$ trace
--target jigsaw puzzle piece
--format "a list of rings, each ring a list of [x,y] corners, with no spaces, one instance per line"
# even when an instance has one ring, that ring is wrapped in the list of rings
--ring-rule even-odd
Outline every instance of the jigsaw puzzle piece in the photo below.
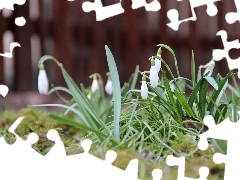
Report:
[[[147,3],[146,0],[132,0],[132,9],[137,9],[141,7],[145,7],[146,11],[159,11],[161,8],[161,4],[157,1],[159,0],[154,0],[150,3]]]
[[[120,2],[112,5],[106,6],[104,7],[101,0],[96,0],[93,2],[85,2],[82,4],[82,8],[84,12],[88,12],[87,13],[91,11],[95,11],[96,13],[96,19],[97,21],[101,21],[114,16],[124,13],[124,10],[121,4],[121,1],[122,0],[119,0]]]
[[[0,55],[1,56],[3,56],[8,58],[12,58],[13,55],[12,54],[14,48],[17,47],[21,47],[21,45],[20,44],[16,42],[13,42],[11,43],[9,49],[10,47],[10,52],[6,52],[2,54],[1,52]]]
[[[217,14],[218,10],[215,4],[214,3],[218,1],[223,1],[221,0],[204,0],[198,1],[200,0],[190,0],[190,4],[192,16],[188,18],[181,20],[179,20],[179,13],[176,9],[172,9],[167,12],[167,15],[170,21],[171,22],[167,24],[169,27],[176,31],[178,30],[181,23],[189,21],[196,21],[197,19],[196,14],[194,9],[201,6],[207,5],[207,9],[206,11],[209,16],[215,16]],[[184,0],[179,0],[182,1]]]
[[[0,9],[6,8],[4,9],[14,10],[14,4],[21,5],[22,5],[27,1],[25,0],[1,0],[0,3]]]
[[[229,55],[229,51],[232,49],[240,49],[240,44],[239,40],[229,41],[227,41],[227,32],[224,30],[220,30],[217,34],[217,36],[221,36],[221,37],[223,44],[224,48],[223,50],[219,49],[217,49],[213,50],[212,54],[213,58],[214,59],[218,61],[224,58],[226,58],[228,64],[229,70],[238,69],[238,78],[240,78],[240,57],[236,59],[231,59]]]
[[[226,14],[225,18],[228,23],[228,24],[232,24],[236,22],[237,21],[239,21],[240,23],[240,1],[238,0],[234,0],[237,11],[238,12],[230,12]]]
[[[186,177],[185,176],[185,158],[183,157],[175,157],[171,155],[169,155],[166,160],[167,164],[170,166],[178,166],[178,174],[177,179],[180,180],[207,180],[207,178],[209,174],[209,168],[204,166],[204,167],[199,168],[199,178],[197,179]]]

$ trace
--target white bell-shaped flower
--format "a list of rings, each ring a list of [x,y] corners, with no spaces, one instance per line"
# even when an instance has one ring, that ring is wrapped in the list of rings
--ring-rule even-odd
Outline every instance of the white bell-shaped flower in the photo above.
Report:
[[[150,71],[150,77],[149,75],[151,85],[154,87],[157,87],[159,78],[158,75],[158,73],[155,67],[156,66],[151,66]]]
[[[98,80],[95,78],[94,77],[91,88],[92,93],[94,93],[99,89]]]
[[[211,76],[213,72],[213,70],[215,66],[215,62],[216,61],[212,60],[210,62],[205,65],[203,65],[199,66],[199,69],[204,68],[206,68],[203,74],[205,75],[205,74],[209,72],[208,76]]]
[[[45,94],[45,96],[48,92],[49,90],[49,83],[47,75],[45,70],[44,69],[40,69],[38,77],[38,90],[40,94]]]
[[[161,60],[160,60],[157,58],[155,58],[155,67],[158,73],[160,71],[161,67]],[[158,54],[156,55],[160,57],[160,54]]]
[[[142,81],[141,90],[141,95],[142,99],[147,99],[148,95],[148,88],[146,82],[147,81]]]
[[[173,82],[171,83],[170,84],[171,91],[174,91],[176,87],[174,83]]]
[[[112,80],[110,79],[108,79],[106,85],[105,86],[105,90],[108,95],[112,95],[113,91],[113,87]]]

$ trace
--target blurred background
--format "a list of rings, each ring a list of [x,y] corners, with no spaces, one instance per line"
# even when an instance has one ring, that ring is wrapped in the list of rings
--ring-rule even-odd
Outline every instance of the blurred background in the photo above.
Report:
[[[150,64],[149,57],[156,54],[158,49],[157,44],[165,44],[171,47],[175,51],[178,61],[181,76],[190,78],[190,69],[191,53],[193,49],[195,54],[196,66],[205,64],[212,59],[212,49],[222,49],[223,45],[220,36],[216,36],[216,32],[223,29],[227,31],[229,41],[239,39],[240,33],[240,29],[239,22],[229,25],[225,20],[225,15],[229,12],[237,12],[234,1],[224,0],[215,3],[218,9],[218,14],[212,17],[208,16],[206,12],[207,6],[202,6],[195,9],[197,21],[190,21],[181,24],[178,31],[174,31],[165,24],[170,22],[167,16],[168,9],[177,9],[180,15],[179,20],[188,18],[192,16],[190,5],[188,0],[181,1],[171,0],[159,0],[161,6],[161,10],[157,12],[147,12],[144,7],[134,10],[131,8],[132,0],[122,0],[122,5],[125,10],[123,14],[112,17],[102,21],[96,21],[96,15],[94,11],[87,13],[83,12],[81,4],[87,0],[77,0],[72,1],[62,0],[27,0],[23,6],[14,5],[15,11],[3,9],[0,16],[0,53],[9,52],[9,44],[14,41],[21,44],[21,47],[16,47],[13,52],[13,58],[5,58],[0,55],[0,83],[8,86],[11,92],[16,92],[37,91],[38,63],[39,59],[44,55],[53,55],[61,62],[77,84],[82,83],[86,86],[92,85],[88,76],[96,72],[101,74],[106,81],[108,69],[104,45],[108,45],[112,52],[118,68],[121,84],[127,81],[135,69],[136,65],[140,65],[140,71],[149,70]],[[53,62],[47,61],[45,65],[50,82],[57,86],[66,86],[60,70]],[[213,76],[217,73],[224,75],[228,72],[228,67],[226,61],[222,61],[221,63],[217,63]],[[173,58],[170,53],[163,51],[163,57],[176,75]],[[22,16],[26,19],[26,23],[24,27],[16,26],[14,22],[16,18]],[[230,50],[230,56],[234,59],[240,56],[240,50]],[[119,0],[102,0],[103,6],[114,4],[119,2]],[[151,0],[146,0],[149,4]],[[87,1],[94,2],[94,0]]]

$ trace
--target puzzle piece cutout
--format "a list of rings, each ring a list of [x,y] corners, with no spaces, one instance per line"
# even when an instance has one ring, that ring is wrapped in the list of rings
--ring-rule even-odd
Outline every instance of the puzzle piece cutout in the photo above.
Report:
[[[226,58],[228,64],[229,70],[238,69],[238,78],[240,78],[240,57],[234,60],[230,58],[229,54],[229,50],[234,49],[240,49],[240,44],[239,40],[229,41],[227,41],[227,32],[224,30],[220,30],[219,32],[218,30],[217,36],[221,36],[222,41],[223,43],[224,49],[214,49],[212,53],[213,59],[217,61],[222,60],[220,59]]]
[[[141,7],[145,7],[145,10],[148,11],[159,11],[161,8],[161,4],[157,1],[159,0],[154,0],[150,3],[147,3],[146,0],[132,0],[132,9],[137,9]]]
[[[213,157],[213,161],[218,164],[225,162],[225,167],[224,180],[236,179],[240,179],[240,173],[239,169],[240,163],[239,158],[240,160],[240,155],[239,151],[240,151],[239,141],[238,137],[240,137],[240,121],[235,122],[231,122],[229,118],[227,118],[219,124],[216,125],[212,116],[210,115],[209,115],[204,118],[204,123],[207,127],[208,125],[209,130],[200,135],[200,140],[198,144],[199,149],[201,150],[205,150],[208,148],[208,144],[207,139],[210,138],[219,139],[228,141],[227,144],[228,144],[227,149],[227,154],[225,155],[219,153],[215,153]],[[228,132],[226,133],[223,132]]]
[[[177,179],[180,180],[207,180],[207,178],[209,174],[209,168],[204,166],[204,167],[199,168],[199,178],[197,179],[186,177],[185,176],[185,157],[175,157],[171,155],[169,155],[166,160],[168,166],[178,166],[178,174]]]
[[[95,11],[96,13],[96,19],[97,21],[101,21],[106,19],[110,17],[111,17],[124,13],[124,10],[121,4],[121,0],[118,1],[120,2],[112,5],[106,6],[104,7],[101,0],[96,0],[93,2],[85,2],[82,4],[82,8],[84,12],[88,12],[87,13],[91,11]]]
[[[119,3],[118,3],[104,7],[101,0],[96,0],[93,2],[85,2],[82,4],[82,8],[84,12],[96,11],[96,19],[97,21],[101,21],[114,16],[124,13],[125,11],[122,6],[121,3],[122,0],[119,0]],[[147,3],[146,0],[132,0],[132,9],[136,9],[141,7],[145,7],[146,11],[159,11],[161,8],[161,6],[158,0],[153,0],[151,3]]]
[[[179,20],[179,14],[177,10],[176,9],[172,9],[167,12],[167,15],[170,21],[171,22],[166,25],[168,26],[174,30],[176,31],[178,30],[181,23],[189,21],[196,21],[197,19],[196,14],[194,9],[201,6],[207,5],[207,10],[206,10],[208,15],[211,16],[215,16],[218,12],[218,10],[215,4],[214,3],[223,0],[190,0],[190,4],[191,8],[192,17],[187,18],[182,20]],[[179,0],[181,1],[183,0]]]
[[[13,49],[16,47],[21,47],[19,43],[15,42],[13,42],[11,43],[9,49],[10,47],[10,52],[6,52],[2,54],[1,52],[0,55],[1,56],[3,56],[7,58],[12,58],[13,56],[12,52],[13,54]]]
[[[14,4],[21,5],[22,5],[27,1],[25,0],[1,0],[0,3],[0,10],[4,8],[6,9],[13,10],[14,10]],[[12,42],[10,45],[9,50],[10,48],[10,52],[0,53],[0,57],[1,56],[8,58],[12,58],[13,55],[12,54],[14,48],[17,47],[21,47],[19,43],[15,42]],[[23,17],[17,17],[15,20],[15,24],[18,26],[24,26],[26,22],[25,18]]]
[[[240,23],[240,1],[238,0],[234,0],[235,5],[237,10],[237,12],[230,12],[226,14],[225,18],[228,23],[231,24],[236,23],[234,22],[239,21]]]
[[[1,9],[5,8],[10,10],[14,10],[14,4],[21,5],[25,4],[26,0],[1,0],[0,3],[0,9]]]
[[[2,95],[4,97],[8,94],[9,88],[5,85],[0,85],[0,95]]]

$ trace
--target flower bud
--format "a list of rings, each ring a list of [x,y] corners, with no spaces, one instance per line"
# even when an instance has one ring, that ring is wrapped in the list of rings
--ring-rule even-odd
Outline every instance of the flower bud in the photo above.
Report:
[[[203,74],[205,75],[205,74],[209,72],[208,76],[211,76],[214,68],[215,66],[215,62],[216,61],[212,60],[210,62],[205,65],[201,65],[199,66],[199,70],[203,69],[201,68],[206,68]]]
[[[160,71],[161,67],[161,60],[160,60],[157,58],[155,58],[155,67],[158,73]],[[158,54],[156,55],[160,57],[160,54]]]
[[[141,95],[142,99],[147,99],[148,95],[148,88],[146,82],[147,81],[142,81],[141,90]]]
[[[99,89],[98,82],[96,78],[94,78],[92,84],[91,89],[92,93],[94,93]]]
[[[105,86],[105,90],[108,95],[112,95],[113,91],[113,87],[112,80],[110,79],[108,79],[106,85]]]
[[[38,90],[40,94],[45,94],[45,96],[48,92],[49,90],[49,83],[45,69],[40,69],[38,77]]]
[[[159,78],[158,75],[158,73],[155,67],[156,66],[151,66],[150,71],[150,75],[149,79],[150,77],[150,82],[153,87],[157,87]]]

